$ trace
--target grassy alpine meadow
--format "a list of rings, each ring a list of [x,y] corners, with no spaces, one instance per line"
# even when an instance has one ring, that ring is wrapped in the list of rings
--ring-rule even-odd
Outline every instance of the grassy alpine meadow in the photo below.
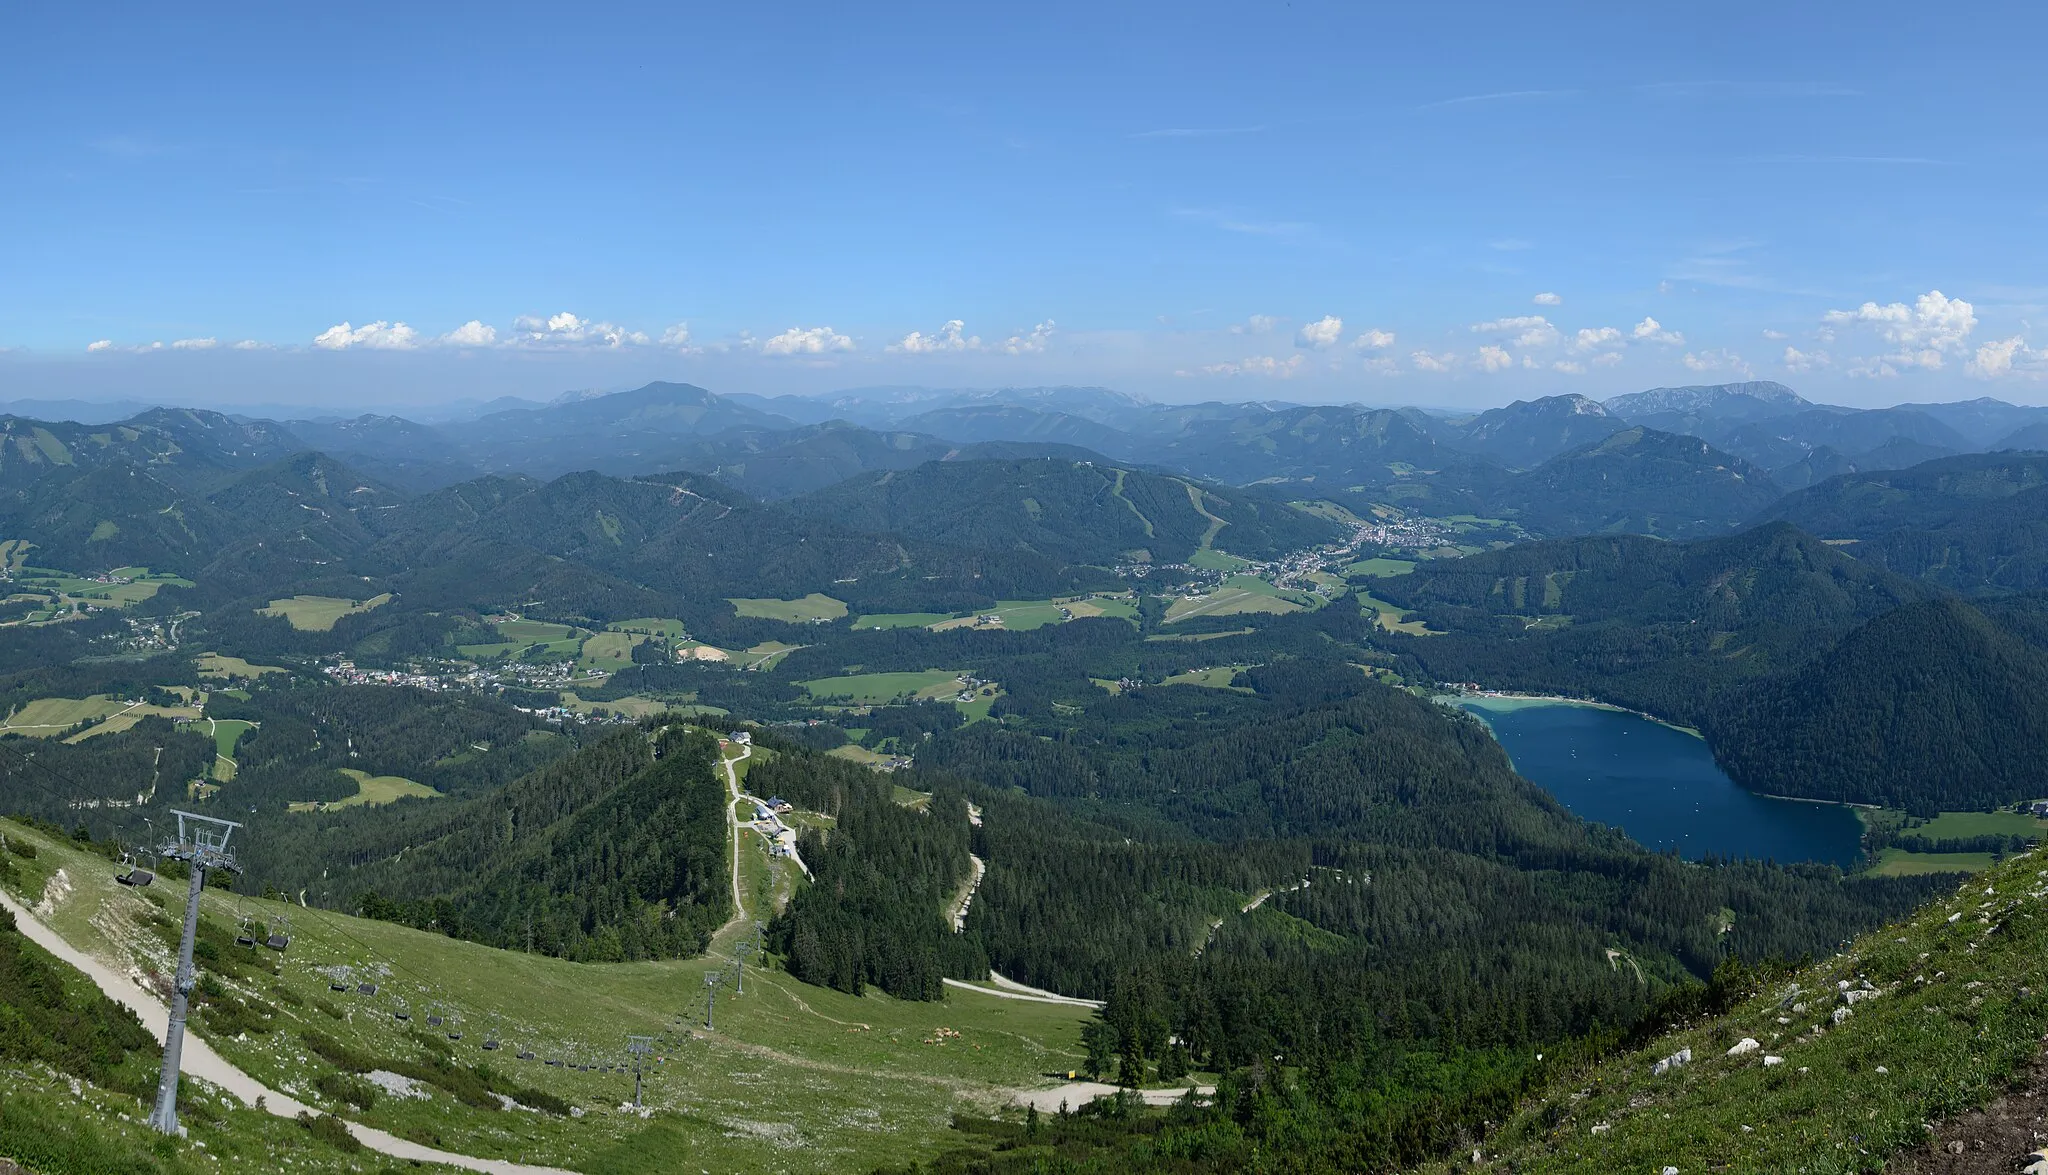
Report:
[[[359,769],[341,768],[341,773],[355,780],[358,789],[355,794],[339,801],[325,802],[302,802],[289,804],[289,810],[297,812],[324,811],[359,806],[376,806],[390,803],[403,798],[439,798],[442,793],[429,786],[399,776],[373,776]]]
[[[330,631],[338,620],[347,615],[368,611],[388,603],[392,597],[389,592],[362,600],[354,600],[314,595],[301,595],[270,601],[269,606],[256,610],[260,615],[284,617],[294,629],[304,631]]]
[[[632,664],[632,651],[635,645],[646,639],[643,635],[614,631],[595,633],[583,641],[580,651],[580,663],[583,667],[614,671]]]
[[[1697,1018],[1643,1046],[1592,1064],[1562,1069],[1481,1146],[1485,1161],[1516,1172],[1777,1171],[1840,1175],[1884,1170],[1891,1156],[1926,1139],[1926,1127],[1995,1100],[2028,1072],[2048,1024],[2048,861],[2031,851],[1971,878],[1909,919],[1863,936],[1837,955],[1791,972],[1753,978],[1750,995],[1722,1014]],[[1655,1063],[1689,1047],[1693,1059],[1658,1076]]]
[[[728,602],[732,603],[740,617],[781,620],[792,623],[807,623],[834,620],[846,617],[848,610],[845,603],[829,596],[814,592],[799,599],[787,600],[768,598],[730,598]]]
[[[1366,576],[1393,577],[1411,573],[1417,565],[1415,561],[1385,557],[1375,557],[1353,563],[1344,568],[1344,573],[1349,576]]]
[[[259,665],[240,658],[209,652],[200,655],[196,663],[199,676],[209,678],[227,678],[238,677],[252,679],[273,673],[287,673],[287,669],[277,666]]]
[[[933,698],[958,695],[961,671],[934,669],[925,671],[861,674],[811,680],[797,683],[815,697],[828,700],[845,700],[860,704],[880,704],[899,698]]]
[[[1283,593],[1272,585],[1253,576],[1233,575],[1214,591],[1197,597],[1175,599],[1166,612],[1165,623],[1172,623],[1189,618],[1254,613],[1288,613],[1300,611],[1307,607],[1298,593]]]
[[[876,614],[859,616],[851,626],[856,629],[885,629],[919,627],[927,627],[954,619],[951,613],[901,613],[897,614]]]
[[[953,1112],[986,1114],[1008,1107],[1017,1089],[1043,1085],[1081,1062],[1083,1009],[960,993],[938,1004],[812,988],[750,958],[741,994],[731,981],[732,948],[797,881],[753,830],[743,828],[738,861],[746,913],[714,938],[713,957],[599,966],[499,950],[397,925],[215,891],[203,896],[202,920],[218,943],[245,919],[289,918],[292,941],[282,956],[260,948],[215,947],[229,958],[200,964],[222,995],[191,1022],[225,1057],[274,1089],[407,1138],[467,1154],[558,1165],[587,1172],[839,1172],[926,1158],[960,1144],[950,1125]],[[123,968],[163,976],[173,965],[168,928],[182,915],[184,888],[167,882],[136,893],[113,883],[113,865],[64,841],[6,821],[0,829],[37,846],[37,857],[19,862],[17,895],[76,946]],[[576,1114],[497,1108],[496,1100],[419,1081],[416,1097],[376,1094],[367,1109],[350,1106],[331,1091],[359,1091],[328,1058],[411,1074],[483,1066],[502,1089],[534,1089],[533,1102],[561,1098]],[[647,1072],[645,1113],[631,1109],[632,1079],[625,1049],[628,1032],[658,1038]],[[716,969],[729,977],[708,1009],[706,975]],[[222,1015],[224,998],[245,1011]],[[442,1077],[460,1091],[476,1083]]]

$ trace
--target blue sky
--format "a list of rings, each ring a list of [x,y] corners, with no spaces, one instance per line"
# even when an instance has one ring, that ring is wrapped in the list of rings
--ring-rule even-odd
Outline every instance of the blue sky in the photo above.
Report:
[[[131,6],[86,20],[62,6],[16,7],[0,47],[0,219],[0,397],[70,395],[383,405],[686,379],[720,390],[783,392],[878,384],[1100,383],[1168,400],[1269,398],[1477,405],[1565,390],[1604,395],[1660,384],[1771,377],[1837,403],[2048,395],[2048,76],[2039,61],[2048,15],[2040,5],[1374,5],[1295,3],[653,6],[608,11],[557,5]]]

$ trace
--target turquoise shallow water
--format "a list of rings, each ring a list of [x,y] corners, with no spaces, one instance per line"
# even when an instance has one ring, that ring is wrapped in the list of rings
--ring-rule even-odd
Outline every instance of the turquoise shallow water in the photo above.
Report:
[[[1579,817],[1624,829],[1635,840],[1658,852],[1674,848],[1686,859],[1709,855],[1855,864],[1862,828],[1853,811],[1844,807],[1771,799],[1745,791],[1718,768],[1703,740],[1631,714],[1580,705],[1480,698],[1463,700],[1459,705],[1487,722],[1521,775],[1547,789]]]

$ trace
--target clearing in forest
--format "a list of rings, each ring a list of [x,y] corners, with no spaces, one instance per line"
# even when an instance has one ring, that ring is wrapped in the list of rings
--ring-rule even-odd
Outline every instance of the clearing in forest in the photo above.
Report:
[[[813,680],[798,683],[815,697],[822,699],[843,700],[859,704],[880,704],[898,700],[953,698],[963,691],[960,671],[941,669],[923,671],[859,674]]]
[[[359,806],[374,806],[390,803],[403,797],[436,798],[443,794],[434,789],[406,778],[394,776],[374,776],[358,769],[341,769],[341,773],[356,781],[358,788],[356,794],[338,801],[324,802],[294,802],[289,805],[290,811],[299,812],[330,810]]]
[[[769,598],[728,598],[740,617],[778,620],[793,623],[827,622],[845,617],[848,611],[846,603],[815,592],[798,599],[788,600]]]
[[[299,595],[285,599],[272,600],[267,607],[255,610],[261,615],[282,617],[297,631],[330,631],[341,617],[371,610],[389,602],[392,598],[391,593],[383,593],[365,600],[356,600],[314,595]]]

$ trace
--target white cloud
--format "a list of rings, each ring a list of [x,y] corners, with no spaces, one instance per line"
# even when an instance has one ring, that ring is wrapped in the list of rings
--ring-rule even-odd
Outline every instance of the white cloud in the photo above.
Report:
[[[1049,319],[1035,325],[1030,332],[1011,336],[1000,347],[1005,354],[1013,355],[1034,354],[1043,352],[1055,330],[1055,322]]]
[[[810,328],[792,327],[781,333],[761,341],[760,350],[764,355],[814,355],[855,350],[855,343],[850,337],[836,333],[829,325]]]
[[[1554,325],[1541,315],[1525,315],[1508,317],[1472,325],[1470,329],[1476,333],[1516,334],[1514,345],[1529,348],[1549,347],[1559,342],[1560,334]]]
[[[106,351],[113,349],[114,343],[109,339],[101,339],[88,344],[86,350],[90,353],[94,353]]]
[[[565,311],[544,318],[534,315],[524,315],[514,319],[514,333],[508,341],[509,345],[542,348],[599,347],[616,349],[628,345],[645,345],[651,341],[643,332],[627,330],[613,323],[586,319]]]
[[[1266,334],[1271,332],[1278,322],[1277,316],[1253,314],[1244,323],[1232,324],[1228,329],[1231,334]]]
[[[1789,337],[1786,333],[1772,329],[1766,328],[1761,332],[1763,339],[1774,341],[1782,341]]]
[[[1353,340],[1353,347],[1362,350],[1383,350],[1393,345],[1396,340],[1395,333],[1376,329],[1367,329]]]
[[[494,327],[482,323],[478,320],[472,320],[439,337],[438,342],[446,345],[464,347],[491,347],[497,343],[497,333]]]
[[[978,350],[982,344],[978,336],[964,335],[964,320],[954,319],[947,322],[938,332],[928,335],[915,331],[910,332],[899,343],[890,345],[885,349],[891,352],[921,354]]]
[[[1652,342],[1670,345],[1684,345],[1684,335],[1679,332],[1666,330],[1655,318],[1647,316],[1633,327],[1631,333],[1632,339],[1639,342]]]
[[[1562,305],[1563,299],[1557,292],[1540,292],[1532,297],[1532,302],[1537,305],[1553,307]]]
[[[1394,358],[1382,356],[1366,359],[1363,365],[1368,372],[1383,376],[1393,376],[1398,374],[1399,370],[1398,362]]]
[[[1618,328],[1609,326],[1597,328],[1582,328],[1577,331],[1572,345],[1574,350],[1582,353],[1605,350],[1624,345],[1624,336]]]
[[[209,350],[218,346],[218,339],[211,337],[191,338],[176,340],[170,344],[173,350]]]
[[[270,345],[253,339],[245,339],[234,343],[232,349],[243,351],[265,350],[270,349]]]
[[[1319,320],[1303,326],[1297,334],[1296,347],[1321,350],[1334,346],[1340,341],[1343,328],[1342,319],[1336,316],[1327,315]]]
[[[358,347],[373,350],[409,350],[417,345],[418,335],[414,329],[402,322],[394,323],[379,320],[357,328],[345,321],[320,333],[312,342],[316,348],[328,350],[343,350]]]
[[[1966,366],[1966,371],[1973,376],[1989,379],[2015,375],[2038,379],[2048,378],[2048,353],[2032,349],[2021,335],[2005,339],[1986,342],[1978,347],[1974,356]]]
[[[1514,357],[1497,345],[1482,345],[1478,352],[1478,361],[1483,371],[1491,373],[1506,369],[1514,365]]]
[[[1558,360],[1551,365],[1553,369],[1561,373],[1570,374],[1583,374],[1586,369],[1583,365],[1577,362],[1566,360]]]
[[[1754,374],[1753,368],[1740,356],[1725,349],[1718,349],[1698,352],[1688,352],[1682,356],[1682,362],[1689,369],[1698,373],[1727,371],[1750,379]]]
[[[1238,362],[1226,362],[1208,365],[1200,369],[1202,374],[1228,377],[1246,375],[1276,378],[1289,378],[1298,373],[1306,364],[1302,355],[1291,355],[1284,360],[1271,356],[1260,356],[1250,357]]]
[[[691,344],[691,333],[687,323],[677,323],[665,329],[658,340],[659,345],[676,349],[691,354],[699,353],[702,349]]]
[[[1595,366],[1613,366],[1623,362],[1623,357],[1620,352],[1610,351],[1593,356],[1590,362]]]
[[[1804,372],[1831,365],[1832,359],[1826,351],[1803,352],[1788,344],[1783,351],[1782,364],[1789,372]]]
[[[1451,371],[1457,362],[1455,353],[1447,352],[1440,355],[1424,350],[1417,350],[1411,353],[1411,361],[1417,370],[1435,373],[1445,373]]]
[[[1826,328],[1861,326],[1873,329],[1896,349],[1887,354],[1857,359],[1850,370],[1851,375],[1892,376],[1902,369],[1942,369],[1947,355],[1966,353],[1969,336],[1977,324],[1973,305],[1965,300],[1949,298],[1937,289],[1920,295],[1911,307],[1899,302],[1881,305],[1869,300],[1855,310],[1830,310],[1822,317]]]

